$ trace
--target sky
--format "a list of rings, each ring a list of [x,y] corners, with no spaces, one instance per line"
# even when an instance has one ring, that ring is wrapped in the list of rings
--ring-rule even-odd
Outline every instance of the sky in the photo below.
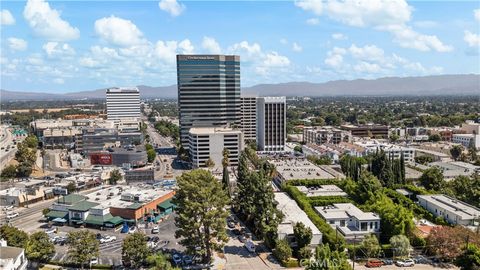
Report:
[[[480,74],[480,1],[472,1],[338,0],[256,1],[183,1],[171,0],[149,1],[50,1],[43,0],[1,1],[1,59],[1,89],[16,91],[35,91],[62,93],[118,86],[168,86],[176,83],[175,54],[236,54],[241,56],[241,86],[250,86],[263,83],[277,83],[297,81],[324,82],[333,80],[370,79],[393,76],[419,76],[445,74]]]

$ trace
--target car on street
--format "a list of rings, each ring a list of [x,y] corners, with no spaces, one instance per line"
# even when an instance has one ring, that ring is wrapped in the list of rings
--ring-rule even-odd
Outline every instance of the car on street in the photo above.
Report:
[[[365,266],[368,268],[374,268],[381,267],[383,264],[383,262],[379,260],[371,260],[367,261],[367,262]]]
[[[104,237],[99,233],[96,234],[96,239],[99,240]]]
[[[155,236],[151,238],[151,241],[156,242],[157,242],[161,239],[157,236]]]
[[[3,210],[6,211],[11,210],[15,207],[12,205],[7,206],[3,207]]]
[[[45,233],[48,234],[52,234],[56,232],[56,228],[49,228],[45,230]]]
[[[246,241],[244,245],[247,250],[252,253],[255,253],[255,245],[252,241],[248,240],[249,241]]]
[[[147,243],[147,247],[148,247],[152,249],[156,247],[157,245],[157,243],[152,241],[148,241]]]
[[[247,239],[244,235],[239,235],[238,238],[239,241],[243,243],[244,243],[248,240]]]
[[[393,265],[393,260],[389,259],[383,259],[382,261],[384,265]]]
[[[11,219],[19,216],[19,214],[15,212],[12,212],[8,213],[6,217],[7,219]]]
[[[235,222],[233,221],[228,221],[227,224],[230,229],[234,229],[236,226]]]
[[[402,267],[413,267],[415,264],[414,260],[410,259],[406,259],[404,260],[400,260],[395,263],[397,265],[395,266]]]
[[[158,234],[159,232],[159,226],[154,226],[151,231],[152,234]]]
[[[130,227],[128,233],[131,234],[135,233],[137,230],[137,228],[135,227]]]
[[[97,265],[98,263],[98,258],[92,258],[90,261],[90,265]]]
[[[101,244],[102,243],[107,243],[111,242],[116,241],[117,237],[116,239],[116,236],[108,236],[108,235],[103,237],[99,240]]]
[[[181,258],[180,254],[176,253],[177,254],[173,254],[172,259],[174,264],[177,265],[181,264],[182,262],[182,256]]]

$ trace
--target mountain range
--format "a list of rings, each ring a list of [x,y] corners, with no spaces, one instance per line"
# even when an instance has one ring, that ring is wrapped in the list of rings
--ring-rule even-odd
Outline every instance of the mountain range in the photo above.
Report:
[[[480,74],[464,74],[462,75],[445,75],[414,77],[388,77],[370,80],[363,79],[330,81],[323,83],[297,82],[293,82],[273,84],[260,84],[249,87],[242,87],[242,94],[262,96],[309,96],[313,97],[332,96],[398,96],[400,95],[411,96],[444,95],[480,95]],[[100,99],[105,98],[105,89],[101,89],[60,94],[33,92],[13,91],[0,89],[0,97],[2,101],[25,100]],[[177,98],[177,85],[155,87],[139,85],[141,98]]]

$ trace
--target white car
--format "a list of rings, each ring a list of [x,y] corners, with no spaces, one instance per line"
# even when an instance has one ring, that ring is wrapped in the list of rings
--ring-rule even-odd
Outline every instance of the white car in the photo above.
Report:
[[[3,207],[3,210],[6,211],[11,210],[15,207],[12,205],[8,206]]]
[[[6,217],[7,219],[11,219],[19,216],[19,214],[15,212],[12,212],[8,213]]]
[[[159,232],[159,226],[154,226],[151,231],[152,234],[158,234]]]
[[[244,245],[247,250],[252,253],[255,253],[255,245],[252,241],[248,240],[249,241],[246,241]]]
[[[56,232],[56,228],[48,228],[50,229],[46,229],[45,232],[47,234],[52,234]]]
[[[98,263],[98,258],[92,258],[90,261],[90,265],[97,265]]]
[[[116,236],[106,236],[100,239],[100,243],[107,243],[111,242],[116,241],[117,237],[116,239]]]
[[[396,262],[395,264],[399,267],[413,267],[415,264],[413,260],[411,259],[407,259],[405,260],[401,260]]]
[[[128,233],[131,234],[135,233],[137,230],[137,228],[135,227],[130,227]]]

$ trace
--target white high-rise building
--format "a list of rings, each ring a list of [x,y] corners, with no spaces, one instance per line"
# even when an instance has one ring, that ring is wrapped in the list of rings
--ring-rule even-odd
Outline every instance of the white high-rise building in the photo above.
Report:
[[[258,150],[272,152],[285,151],[286,137],[286,97],[261,97],[257,98],[257,138]]]
[[[106,90],[106,95],[107,117],[110,120],[133,119],[138,119],[141,117],[140,106],[140,96],[138,88],[134,87],[128,88],[117,88],[111,88]]]
[[[223,127],[194,127],[189,130],[188,147],[192,161],[193,167],[197,168],[202,167],[206,167],[205,162],[210,158],[214,163],[216,168],[222,168],[223,151],[225,148],[229,150],[229,158],[230,166],[234,166],[238,165],[239,154],[243,149],[243,136],[241,131],[235,129]]]
[[[241,123],[241,128],[245,140],[249,140],[256,141],[256,128],[257,122],[256,124],[257,115],[256,100],[257,98],[253,96],[241,96],[241,116],[242,114]]]

